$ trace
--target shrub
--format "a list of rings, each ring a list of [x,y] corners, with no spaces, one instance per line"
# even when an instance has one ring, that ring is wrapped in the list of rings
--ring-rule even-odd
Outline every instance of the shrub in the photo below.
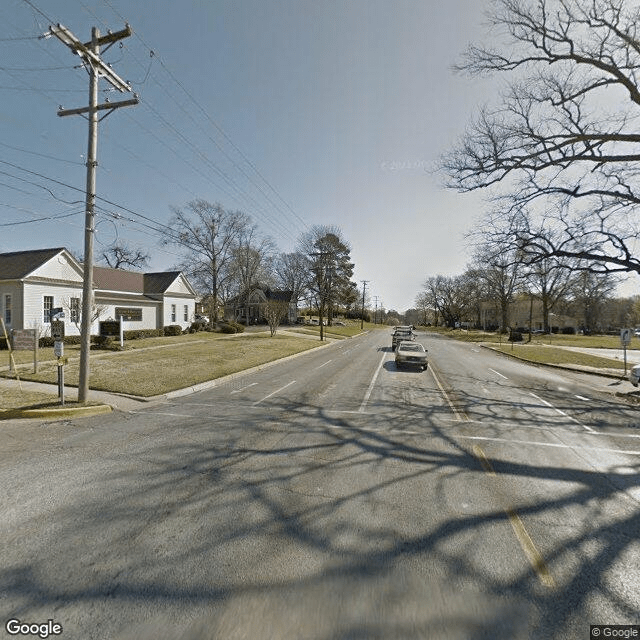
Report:
[[[566,327],[562,328],[561,333],[565,335],[574,335],[576,332],[575,327],[569,326],[571,327]]]
[[[163,329],[139,329],[137,330],[128,330],[124,331],[124,339],[127,340],[144,339],[142,338],[157,337],[163,335]]]
[[[0,350],[8,350],[8,347],[6,338],[2,337],[0,337]]]
[[[165,326],[163,331],[165,336],[175,336],[182,335],[182,329],[180,325],[167,325],[169,326]]]
[[[113,336],[105,336],[99,335],[93,337],[92,342],[91,349],[98,349],[111,350],[118,346],[119,349],[119,343],[114,343]]]
[[[512,331],[509,336],[508,340],[511,342],[522,342],[523,340],[523,334],[518,331]]]
[[[238,333],[238,331],[234,325],[236,323],[221,323],[220,326],[219,331],[226,334],[233,334]]]

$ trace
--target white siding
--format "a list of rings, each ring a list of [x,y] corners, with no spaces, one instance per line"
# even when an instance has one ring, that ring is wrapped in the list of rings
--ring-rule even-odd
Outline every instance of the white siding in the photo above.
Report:
[[[5,317],[5,295],[11,295],[11,323],[7,323],[7,331],[14,329],[22,329],[22,305],[21,286],[17,283],[13,284],[5,283],[0,285],[0,316],[4,321]]]
[[[60,253],[49,260],[34,271],[27,277],[30,279],[38,279],[43,278],[76,282],[81,283],[83,278],[81,272],[69,261],[64,253]]]
[[[16,326],[12,328],[39,328],[43,336],[50,336],[50,324],[44,322],[43,313],[43,306],[44,296],[53,296],[53,307],[63,307],[65,315],[65,335],[79,335],[79,329],[75,324],[70,322],[69,311],[71,297],[82,298],[82,292],[81,283],[76,287],[24,282],[24,317],[21,327]]]
[[[142,309],[142,321],[124,321],[124,330],[149,329],[156,329],[156,314],[159,303],[145,302],[125,302],[121,301],[114,303],[99,300],[98,305],[104,308],[100,316],[99,321],[110,320],[119,320],[115,315],[115,308],[120,307]],[[97,334],[99,330],[99,324],[95,323],[95,330],[91,329],[93,333]]]
[[[165,296],[163,308],[163,326],[174,324],[180,325],[183,329],[188,328],[194,319],[195,311],[195,300],[192,298]],[[171,306],[176,305],[176,319],[174,323],[171,318]],[[188,305],[188,321],[184,322],[184,306]]]
[[[189,296],[193,296],[193,292],[188,286],[183,276],[179,275],[176,279],[165,291],[165,295],[176,294],[180,294]]]

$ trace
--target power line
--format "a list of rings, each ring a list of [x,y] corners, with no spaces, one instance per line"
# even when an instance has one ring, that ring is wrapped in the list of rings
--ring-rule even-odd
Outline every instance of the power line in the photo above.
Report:
[[[23,2],[24,2],[28,5],[35,11],[43,17],[50,23],[54,23],[55,21],[53,20],[45,14],[36,6],[30,1],[32,0],[23,0]]]
[[[227,142],[277,197],[300,224],[302,229],[306,229],[308,225],[292,208],[280,194],[258,169],[256,165],[245,155],[222,128],[210,115],[187,89],[184,85],[165,64],[161,56],[158,55],[154,49],[149,46],[138,32],[134,32],[134,37],[138,39],[144,46],[158,58],[159,63],[163,69],[185,94],[204,116],[209,123],[217,130]],[[104,4],[108,6],[121,20],[127,21],[113,6],[109,0],[103,0]],[[212,139],[213,142],[236,167],[238,166],[222,149],[221,145]],[[256,183],[251,181],[262,193],[266,196]],[[243,175],[250,179],[243,170]],[[273,202],[272,205],[279,209]],[[281,211],[285,215],[289,216]]]

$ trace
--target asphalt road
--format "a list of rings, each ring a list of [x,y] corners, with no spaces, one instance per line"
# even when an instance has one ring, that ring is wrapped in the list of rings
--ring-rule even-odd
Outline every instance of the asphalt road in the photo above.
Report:
[[[334,344],[210,390],[131,412],[53,423],[31,423],[21,438],[6,432],[1,453],[0,591],[2,620],[60,623],[64,640],[256,638],[360,639],[379,638],[525,639],[589,639],[589,624],[640,624],[640,420],[636,410],[599,391],[589,377],[530,366],[473,346],[423,334],[418,337],[431,354],[427,372],[396,370],[388,332],[381,331]]]

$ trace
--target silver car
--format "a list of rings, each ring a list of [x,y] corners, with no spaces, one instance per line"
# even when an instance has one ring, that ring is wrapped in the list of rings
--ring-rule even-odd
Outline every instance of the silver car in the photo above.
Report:
[[[428,355],[422,344],[412,341],[403,340],[397,345],[395,357],[396,366],[398,369],[402,365],[408,365],[418,367],[422,370],[426,369],[428,365]]]
[[[634,387],[638,387],[640,380],[640,364],[632,367],[629,376],[629,380]]]

